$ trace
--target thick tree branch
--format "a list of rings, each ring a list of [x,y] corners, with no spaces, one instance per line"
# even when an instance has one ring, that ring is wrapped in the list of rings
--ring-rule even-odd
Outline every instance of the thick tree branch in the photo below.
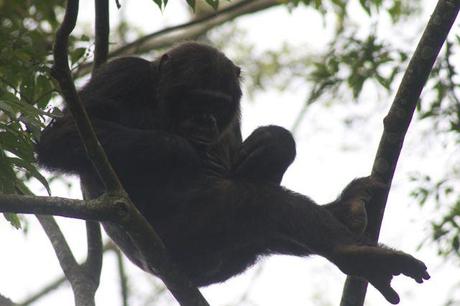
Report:
[[[372,171],[373,176],[390,186],[405,137],[422,90],[428,78],[437,57],[455,20],[460,8],[460,0],[440,0],[437,5],[431,17],[406,71],[390,110],[384,121],[384,131],[376,155]],[[368,208],[368,226],[365,232],[373,241],[377,242],[381,226],[389,190],[389,188],[376,195],[373,199],[373,205]],[[363,306],[366,293],[367,283],[359,278],[347,277],[340,306]]]
[[[175,26],[169,27],[142,37],[132,42],[110,52],[109,57],[122,56],[144,53],[156,49],[168,47],[180,41],[192,39],[199,36],[224,23],[241,16],[263,10],[280,4],[282,1],[274,0],[242,0],[233,2],[225,8],[188,22]],[[92,64],[91,62],[80,66],[76,75],[80,76],[88,73]]]
[[[126,205],[120,200],[121,198],[104,196],[99,198],[86,201],[57,197],[34,196],[7,194],[0,194],[0,211],[5,212],[23,214],[33,214],[52,215],[79,219],[101,221],[110,221],[114,222],[119,221],[121,217],[127,213]]]

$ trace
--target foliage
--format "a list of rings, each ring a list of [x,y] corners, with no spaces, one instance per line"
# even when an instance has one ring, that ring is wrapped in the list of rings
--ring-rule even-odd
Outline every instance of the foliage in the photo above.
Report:
[[[52,43],[52,35],[58,25],[55,8],[59,2],[53,1],[47,3],[27,1],[1,1],[0,6],[0,146],[0,193],[15,193],[22,179],[30,177],[35,177],[47,187],[47,181],[42,177],[33,164],[34,156],[33,140],[39,137],[40,131],[43,126],[42,117],[47,114],[44,110],[53,95],[53,86],[48,75],[47,63]],[[18,220],[15,216],[7,215],[7,219],[11,221],[13,225],[18,226]]]
[[[414,174],[411,178],[417,186],[413,191],[411,195],[417,200],[420,205],[424,206],[428,203],[434,203],[439,214],[434,219],[431,226],[432,240],[437,243],[439,254],[444,255],[455,255],[460,259],[460,173],[458,153],[458,149],[455,149],[446,166],[441,178],[436,178],[427,174]],[[460,100],[459,91],[460,81],[457,67],[453,64],[458,56],[460,39],[458,35],[446,43],[444,54],[440,56],[432,72],[432,76],[428,84],[424,99],[425,103],[419,107],[418,112],[420,119],[431,122],[430,132],[447,136],[448,141],[458,145],[460,141]],[[437,138],[441,141],[441,137]]]
[[[459,51],[460,41],[460,37],[458,34],[454,40],[447,42],[444,54],[438,60],[432,72],[432,78],[428,85],[430,95],[426,97],[427,102],[419,108],[420,119],[429,119],[433,121],[434,125],[438,131],[454,133],[457,135],[457,141],[460,141],[460,94],[458,89],[460,85],[459,75],[455,65],[456,57]]]
[[[435,217],[431,225],[432,235],[432,240],[438,244],[438,253],[443,256],[452,255],[460,256],[460,200],[459,195],[460,191],[458,187],[460,183],[459,173],[460,169],[456,167],[452,170],[456,176],[448,176],[442,179],[436,180],[429,176],[418,173],[412,175],[411,180],[417,184],[417,188],[414,189],[411,194],[421,205],[425,205],[430,202],[436,202],[436,211],[443,212]]]

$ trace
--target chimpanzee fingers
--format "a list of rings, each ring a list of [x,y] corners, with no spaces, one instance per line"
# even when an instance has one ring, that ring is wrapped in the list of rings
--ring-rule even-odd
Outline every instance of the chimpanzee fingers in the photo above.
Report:
[[[374,280],[369,280],[370,283],[384,296],[386,300],[392,304],[398,304],[400,300],[398,293],[391,287],[391,284],[392,276],[388,276],[390,277],[381,278]]]
[[[407,276],[412,278],[418,283],[422,283],[424,279],[425,280],[428,280],[431,276],[428,274],[426,265],[421,261],[409,255],[405,254],[406,255],[400,259],[399,266],[400,272]]]

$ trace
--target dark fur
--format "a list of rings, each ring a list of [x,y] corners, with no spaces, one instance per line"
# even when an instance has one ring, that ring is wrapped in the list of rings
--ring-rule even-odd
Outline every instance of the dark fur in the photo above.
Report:
[[[295,157],[295,142],[289,131],[277,126],[259,127],[242,143],[240,131],[239,106],[241,95],[238,77],[239,69],[223,54],[211,47],[193,43],[186,43],[171,50],[157,60],[152,62],[137,58],[123,58],[115,60],[101,68],[80,92],[80,96],[89,113],[100,141],[128,193],[140,211],[160,235],[172,257],[196,285],[201,286],[223,281],[252,265],[259,256],[278,253],[300,256],[319,254],[333,262],[345,273],[366,278],[392,303],[399,301],[397,295],[390,286],[391,276],[404,273],[420,282],[428,277],[425,265],[408,254],[364,243],[361,235],[367,222],[365,205],[380,185],[367,177],[353,181],[336,201],[321,207],[306,197],[279,186],[282,176]],[[70,115],[65,110],[65,117],[56,120],[44,130],[37,148],[39,164],[51,170],[79,174],[83,183],[93,197],[100,195],[104,190],[86,155]],[[131,260],[144,269],[154,273],[153,269],[146,266],[127,235],[114,224],[105,223],[104,228]]]

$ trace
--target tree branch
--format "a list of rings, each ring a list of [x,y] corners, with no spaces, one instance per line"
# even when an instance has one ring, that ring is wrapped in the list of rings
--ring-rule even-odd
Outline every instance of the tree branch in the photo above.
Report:
[[[86,201],[56,197],[35,196],[8,194],[0,194],[0,211],[3,212],[25,214],[52,215],[79,219],[101,221],[110,221],[115,222],[119,221],[121,217],[127,213],[127,209],[123,201],[116,197],[107,196],[103,196],[99,198]]]
[[[49,293],[57,289],[58,288],[68,280],[65,276],[61,276],[44,287],[37,292],[29,296],[23,301],[17,305],[23,306],[27,306],[33,303]],[[2,304],[0,303],[0,305],[4,305]]]
[[[36,216],[44,230],[52,245],[62,269],[67,279],[72,283],[72,275],[81,268],[78,264],[72,253],[70,248],[67,243],[54,218],[50,216],[38,215]]]
[[[35,302],[49,293],[57,289],[58,288],[67,281],[67,278],[64,276],[58,278],[39,290],[37,292],[30,295],[24,300],[16,305],[20,306],[27,306]],[[106,253],[108,251],[115,251],[113,252],[119,251],[117,247],[113,245],[114,244],[110,242],[102,248],[102,253]],[[2,305],[1,302],[0,305]]]
[[[95,0],[95,47],[93,68],[93,72],[102,64],[106,62],[108,56],[109,42],[109,34],[110,30],[109,21],[109,0]]]
[[[90,221],[86,221],[87,239],[87,258],[85,263],[83,266],[86,272],[86,274],[98,287],[100,280],[101,272],[103,260],[103,250],[101,230],[100,226],[98,222]]]
[[[109,22],[109,0],[95,0],[95,52],[94,57],[93,74],[107,59],[109,41],[108,43],[110,29]],[[87,259],[84,265],[84,269],[86,270],[86,274],[93,282],[98,287],[100,280],[103,257],[103,251],[101,231],[99,223],[92,221],[86,221],[87,237]],[[85,200],[88,199],[84,190],[82,190]]]
[[[87,275],[85,270],[78,264],[73,255],[71,250],[66,241],[59,227],[53,217],[49,216],[37,215],[38,219],[50,241],[54,249],[60,265],[71,285],[73,290],[76,306],[95,306],[95,293],[98,287],[98,283],[94,283]]]
[[[220,10],[216,11],[197,19],[175,26],[170,27],[150,34],[125,45],[111,52],[110,56],[118,56],[143,52],[153,49],[165,47],[184,39],[189,39],[203,34],[215,27],[242,15],[265,9],[281,3],[274,0],[242,0]]]
[[[124,260],[122,252],[117,248],[113,248],[116,255],[117,261],[118,270],[120,285],[120,290],[122,301],[122,305],[124,306],[128,306],[128,299],[129,293],[128,280],[126,272],[124,265]]]
[[[56,38],[53,51],[54,59],[54,64],[51,70],[51,74],[58,82],[65,101],[75,121],[79,134],[82,139],[89,158],[92,161],[108,192],[119,193],[124,194],[123,188],[105,154],[102,147],[97,139],[87,114],[79,100],[75,86],[73,82],[68,63],[68,39],[76,24],[78,14],[79,4],[79,0],[68,0],[64,19],[56,34]]]
[[[124,56],[147,52],[151,50],[168,47],[180,41],[189,40],[201,35],[222,24],[241,16],[263,10],[280,4],[282,1],[274,0],[241,0],[234,2],[226,8],[219,10],[200,18],[178,25],[166,28],[156,32],[149,34],[110,52],[109,57]],[[77,77],[88,73],[92,63],[81,64],[77,72]]]
[[[376,155],[371,175],[390,186],[405,137],[422,90],[428,78],[437,57],[455,20],[460,8],[460,0],[439,0],[406,71],[390,110],[384,121],[384,131]],[[389,188],[376,194],[371,205],[368,210],[368,226],[365,233],[377,243],[381,226],[389,190]],[[341,306],[363,306],[366,293],[367,283],[361,279],[348,277],[345,284],[341,302]]]

